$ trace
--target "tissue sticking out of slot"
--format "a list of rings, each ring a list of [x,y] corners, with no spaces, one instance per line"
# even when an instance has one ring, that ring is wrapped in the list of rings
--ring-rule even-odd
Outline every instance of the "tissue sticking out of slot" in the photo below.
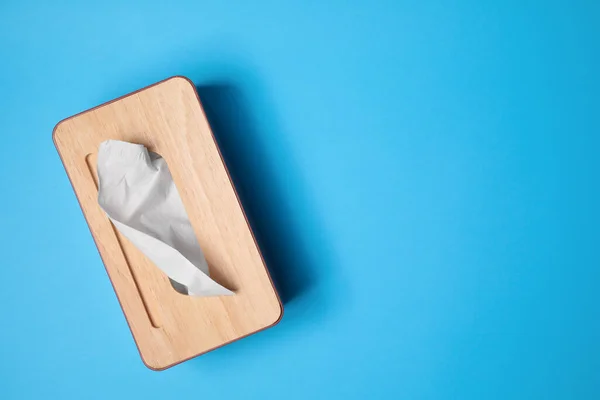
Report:
[[[100,144],[97,163],[98,183],[98,202],[118,231],[129,240],[149,259],[173,281],[183,288],[192,296],[209,296],[232,295],[233,293],[210,278],[209,269],[165,160],[159,155],[148,151],[145,146],[116,140],[107,140]]]

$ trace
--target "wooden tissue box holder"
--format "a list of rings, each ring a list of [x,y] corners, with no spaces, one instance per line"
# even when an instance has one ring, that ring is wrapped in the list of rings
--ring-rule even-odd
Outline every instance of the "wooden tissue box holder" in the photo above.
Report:
[[[192,82],[185,77],[173,77],[61,121],[54,129],[53,140],[63,163],[145,365],[154,370],[162,370],[274,325],[282,318],[283,308],[267,270]],[[164,274],[124,237],[115,229],[97,202],[96,158],[99,144],[108,138],[141,144],[165,158],[210,269],[211,278],[235,292],[235,296],[193,297],[178,293]]]

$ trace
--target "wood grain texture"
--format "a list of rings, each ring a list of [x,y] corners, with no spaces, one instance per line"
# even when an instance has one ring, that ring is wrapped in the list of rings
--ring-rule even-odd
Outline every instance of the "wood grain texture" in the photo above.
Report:
[[[161,370],[276,324],[282,316],[283,309],[236,194],[193,85],[186,77],[174,77],[64,120],[55,127],[53,138],[144,362],[150,369]],[[211,275],[216,281],[235,291],[235,296],[197,298],[180,294],[173,289],[167,277],[115,229],[97,203],[96,154],[100,143],[109,138],[141,144],[164,157],[168,165],[209,266]]]

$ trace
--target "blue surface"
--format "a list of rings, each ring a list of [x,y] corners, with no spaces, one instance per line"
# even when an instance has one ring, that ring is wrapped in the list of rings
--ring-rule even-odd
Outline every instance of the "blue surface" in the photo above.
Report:
[[[0,3],[0,173],[1,183],[0,398],[5,399],[277,399],[589,399],[600,398],[600,196],[599,183],[600,117],[600,4],[596,1],[389,1],[349,2],[175,1],[30,2],[5,0]],[[52,126],[65,117],[175,74],[188,75],[197,85],[287,308],[280,325],[159,374],[144,368],[51,139]]]

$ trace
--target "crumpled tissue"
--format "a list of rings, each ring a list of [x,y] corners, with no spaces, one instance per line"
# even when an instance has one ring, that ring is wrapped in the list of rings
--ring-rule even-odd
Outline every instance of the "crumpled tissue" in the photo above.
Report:
[[[210,278],[208,266],[165,160],[159,155],[148,151],[145,146],[116,140],[108,140],[101,143],[98,154],[97,165],[99,185],[98,202],[116,228],[173,281],[184,288],[190,296],[209,296],[232,295],[233,293]]]

